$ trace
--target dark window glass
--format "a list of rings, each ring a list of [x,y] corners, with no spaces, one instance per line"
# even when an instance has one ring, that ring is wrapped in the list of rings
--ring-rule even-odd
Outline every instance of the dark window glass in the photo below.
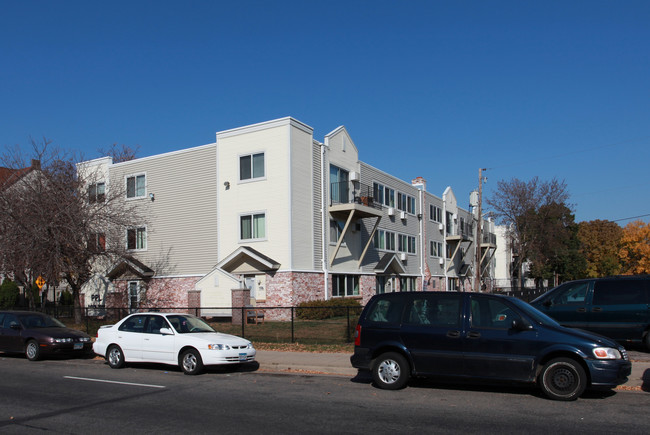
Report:
[[[646,303],[645,297],[644,284],[643,280],[621,280],[617,281],[613,280],[611,281],[596,281],[594,287],[593,305],[615,305],[638,304],[642,304]]]
[[[368,313],[367,318],[371,321],[382,323],[399,324],[401,317],[403,306],[403,301],[400,299],[378,299]]]
[[[119,328],[117,328],[121,331],[130,332],[144,332],[145,328],[146,316],[142,315],[137,315],[131,317],[121,324]]]
[[[501,301],[489,298],[471,297],[471,328],[510,329],[513,320],[521,318],[509,305]]]

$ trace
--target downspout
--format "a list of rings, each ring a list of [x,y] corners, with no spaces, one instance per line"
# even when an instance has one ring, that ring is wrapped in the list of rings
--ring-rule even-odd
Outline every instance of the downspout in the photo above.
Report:
[[[329,274],[327,261],[328,259],[328,238],[327,229],[329,229],[329,221],[327,215],[327,175],[328,171],[325,171],[325,164],[326,148],[329,142],[329,138],[325,136],[324,143],[320,143],[321,149],[321,163],[320,167],[321,173],[321,203],[322,225],[321,231],[322,243],[322,265],[324,284],[324,299],[328,301],[328,276]]]
[[[446,255],[447,251],[447,243],[446,239],[447,223],[446,200],[446,189],[442,196],[443,202],[443,251],[442,255],[444,260],[444,268],[443,266],[444,274],[444,279],[445,291],[449,291],[448,287],[447,264],[447,259]]]
[[[420,271],[422,287],[422,290],[424,290],[425,275],[424,270],[424,266],[426,251],[426,243],[424,231],[424,191],[424,187],[419,191],[420,208],[419,231],[419,235],[421,243],[420,256]]]

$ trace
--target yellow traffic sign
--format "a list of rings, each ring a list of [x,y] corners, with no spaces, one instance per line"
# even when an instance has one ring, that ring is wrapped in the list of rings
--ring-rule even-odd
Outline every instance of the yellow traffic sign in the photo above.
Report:
[[[36,285],[38,286],[39,290],[42,288],[45,283],[44,278],[43,280],[42,276],[39,276],[36,280]]]

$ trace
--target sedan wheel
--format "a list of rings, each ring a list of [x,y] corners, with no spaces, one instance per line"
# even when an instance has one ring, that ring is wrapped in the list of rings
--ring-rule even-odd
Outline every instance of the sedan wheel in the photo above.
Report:
[[[544,394],[548,397],[555,400],[567,401],[576,400],[585,390],[587,383],[587,379],[586,374],[582,366],[574,360],[569,358],[557,358],[548,362],[539,375],[539,384]]]
[[[31,340],[27,343],[26,347],[25,352],[27,358],[31,361],[35,361],[39,359],[40,357],[40,350],[39,345],[35,340]]]
[[[397,353],[390,352],[380,355],[375,361],[373,365],[372,374],[374,382],[379,388],[393,390],[403,388],[407,383],[410,376],[410,369],[408,363],[404,357]]]
[[[184,352],[181,356],[180,360],[182,369],[185,374],[190,375],[195,375],[201,372],[203,368],[203,365],[201,357],[198,351],[194,349],[189,349]]]
[[[108,349],[106,358],[110,367],[116,369],[122,368],[124,365],[124,356],[122,351],[120,347],[116,345],[111,345]]]

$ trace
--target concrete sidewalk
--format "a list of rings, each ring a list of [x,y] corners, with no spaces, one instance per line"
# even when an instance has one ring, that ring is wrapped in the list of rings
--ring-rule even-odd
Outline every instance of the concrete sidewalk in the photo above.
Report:
[[[350,354],[342,353],[321,353],[299,352],[269,351],[257,350],[257,359],[260,365],[260,371],[320,374],[346,376],[355,377],[358,370],[353,368],[350,363]],[[640,361],[632,359],[632,372],[627,383],[616,389],[624,391],[650,391],[650,361]]]

